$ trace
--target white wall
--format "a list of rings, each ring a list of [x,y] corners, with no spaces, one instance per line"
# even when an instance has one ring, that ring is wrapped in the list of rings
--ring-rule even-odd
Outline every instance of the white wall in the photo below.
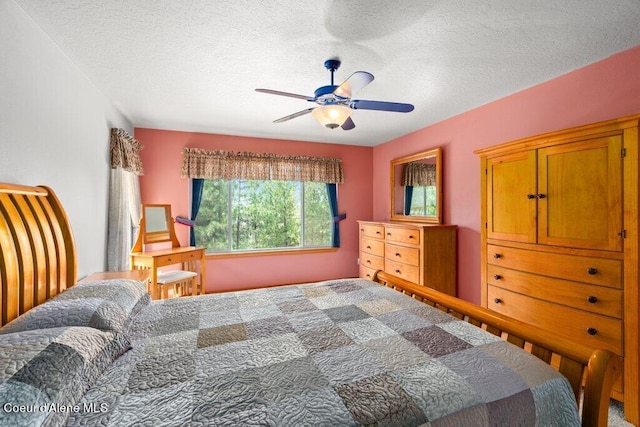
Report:
[[[0,0],[0,181],[28,185],[45,184],[55,190],[69,216],[74,234],[78,253],[78,275],[82,277],[92,272],[106,270],[107,205],[109,180],[109,132],[111,127],[121,127],[133,134],[131,124],[79,70],[56,44],[11,0]]]

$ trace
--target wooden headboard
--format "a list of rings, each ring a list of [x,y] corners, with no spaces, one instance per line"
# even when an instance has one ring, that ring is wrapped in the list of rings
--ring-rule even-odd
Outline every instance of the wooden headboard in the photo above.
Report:
[[[72,232],[67,216],[58,198],[50,188],[43,186],[34,187],[0,183],[0,291],[2,304],[0,308],[1,325],[4,325],[21,314],[38,305],[76,283],[77,277],[76,250]]]

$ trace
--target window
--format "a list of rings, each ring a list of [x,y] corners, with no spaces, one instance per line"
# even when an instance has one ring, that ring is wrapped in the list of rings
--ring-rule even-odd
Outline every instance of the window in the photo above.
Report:
[[[275,249],[321,247],[330,247],[332,243],[332,230],[333,222],[325,183],[290,181],[230,179],[205,179],[200,206],[195,223],[196,229],[196,245],[207,247],[207,252],[226,252]]]

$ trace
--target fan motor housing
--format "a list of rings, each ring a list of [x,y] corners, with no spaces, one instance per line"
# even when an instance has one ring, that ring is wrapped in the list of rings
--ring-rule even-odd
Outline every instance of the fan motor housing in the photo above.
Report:
[[[326,85],[328,86],[323,86],[315,90],[314,94],[316,102],[321,105],[327,105],[340,103],[346,99],[336,95],[333,92],[339,87],[336,85]]]

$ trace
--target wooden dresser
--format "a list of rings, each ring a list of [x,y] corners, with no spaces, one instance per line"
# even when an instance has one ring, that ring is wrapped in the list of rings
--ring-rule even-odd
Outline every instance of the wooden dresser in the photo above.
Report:
[[[439,291],[452,295],[456,295],[456,225],[432,225],[408,223],[358,221],[359,225],[359,255],[360,277],[371,279],[376,270],[383,270],[415,283],[433,288]]]
[[[481,304],[486,307],[592,346],[610,350],[624,357],[624,377],[614,387],[613,397],[624,402],[626,418],[637,425],[640,421],[638,410],[640,390],[638,260],[638,133],[639,115],[542,135],[476,151],[481,157],[481,213],[482,275]]]

